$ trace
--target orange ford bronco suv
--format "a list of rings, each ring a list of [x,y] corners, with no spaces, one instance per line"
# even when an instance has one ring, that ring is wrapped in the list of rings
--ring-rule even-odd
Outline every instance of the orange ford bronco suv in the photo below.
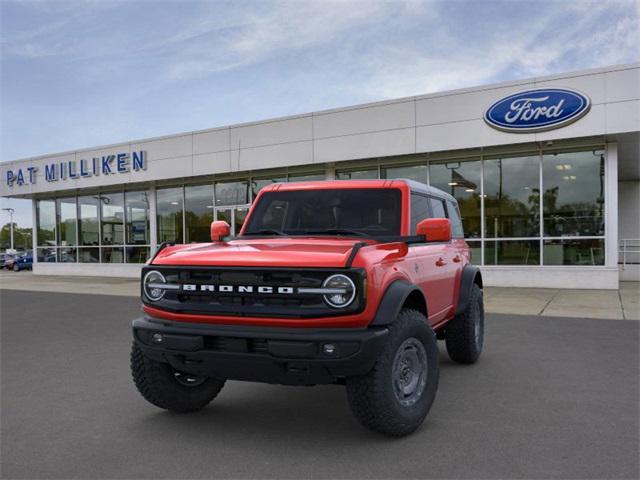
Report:
[[[457,200],[441,191],[410,180],[366,180],[273,184],[261,190],[237,239],[228,239],[230,228],[226,222],[211,223],[211,242],[185,245],[164,244],[142,270],[141,292],[144,316],[134,320],[131,365],[135,385],[146,400],[159,407],[178,412],[192,412],[204,407],[217,396],[227,379],[293,385],[344,384],[353,414],[366,427],[392,436],[408,435],[421,425],[433,402],[439,382],[437,338],[445,341],[449,356],[458,363],[475,363],[482,350],[484,317],[481,273],[470,261],[470,249],[464,240]]]

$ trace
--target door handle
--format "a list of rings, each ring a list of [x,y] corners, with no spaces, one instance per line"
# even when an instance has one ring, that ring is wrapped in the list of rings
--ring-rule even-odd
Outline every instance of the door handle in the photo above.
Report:
[[[442,259],[444,258],[440,258],[435,262],[436,266],[441,267],[446,265],[446,262]]]
[[[461,262],[461,259],[459,255],[457,255],[453,258],[453,262],[457,263]]]

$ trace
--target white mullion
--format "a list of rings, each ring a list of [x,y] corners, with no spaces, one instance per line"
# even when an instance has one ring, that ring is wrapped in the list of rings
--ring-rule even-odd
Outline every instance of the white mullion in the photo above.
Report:
[[[485,218],[485,212],[484,179],[484,156],[485,155],[481,154],[480,159],[480,195],[481,203],[480,207],[481,225],[481,234],[480,238],[481,244],[481,266],[485,266],[485,227],[486,223]]]
[[[543,149],[539,146],[538,158],[539,162],[539,248],[540,252],[539,259],[539,265],[544,267],[544,204],[543,206],[544,201],[543,197],[544,192],[543,171]]]
[[[185,214],[186,206],[186,187],[183,183],[181,188],[182,192],[182,232],[183,236],[181,244],[186,244],[186,212]]]

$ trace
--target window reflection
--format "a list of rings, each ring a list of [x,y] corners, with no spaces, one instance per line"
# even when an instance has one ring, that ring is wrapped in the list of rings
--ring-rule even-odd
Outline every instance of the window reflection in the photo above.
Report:
[[[430,185],[449,193],[457,199],[463,223],[466,238],[479,238],[481,235],[480,202],[481,204],[480,179],[481,163],[479,159],[474,161],[439,163],[430,165]]]
[[[98,247],[93,247],[89,248],[78,248],[78,261],[81,263],[98,263],[100,260],[100,253]]]
[[[485,248],[484,265],[539,265],[540,261],[540,245],[538,240],[526,240],[524,241],[485,241]]]
[[[126,259],[126,263],[145,263],[150,256],[150,247],[140,247],[126,246],[125,249]]]
[[[355,180],[374,179],[378,179],[378,171],[377,166],[376,168],[366,169],[354,171],[336,171],[336,179],[341,180]]]
[[[604,239],[563,239],[559,240],[544,240],[543,261],[544,265],[604,265]]]
[[[196,242],[207,242],[211,239],[210,229],[214,214],[213,197],[213,185],[208,184],[206,185],[189,186],[185,187],[185,208],[186,236],[185,243]]]
[[[540,212],[539,195],[539,155],[515,158],[501,158],[484,160],[485,225],[486,231],[485,236],[489,238],[506,237],[531,237],[539,235]]]
[[[381,178],[388,179],[411,179],[422,183],[426,185],[428,183],[427,172],[427,165],[414,165],[412,166],[388,167],[382,168],[381,174]]]
[[[132,245],[145,245],[150,243],[149,202],[148,193],[145,191],[129,191],[125,193],[125,208],[126,230],[126,243]]]
[[[100,195],[101,213],[102,245],[122,245],[124,242],[124,193],[114,193]]]
[[[39,200],[37,203],[37,244],[44,246],[56,244],[56,208],[54,200]]]
[[[253,198],[255,199],[261,189],[271,184],[276,183],[283,183],[287,182],[287,178],[283,176],[284,177],[272,178],[252,179],[251,185]]]
[[[215,184],[215,200],[217,206],[228,205],[241,205],[249,203],[249,197],[248,193],[249,181],[237,181],[235,182],[219,182]]]
[[[78,219],[79,241],[79,245],[99,245],[99,229],[98,218],[99,198],[96,196],[84,196],[82,197],[78,197]]]
[[[543,182],[544,236],[595,236],[604,235],[604,154],[600,151],[594,151],[548,154],[543,155]]]
[[[183,194],[182,187],[159,189],[156,191],[157,205],[157,223],[158,243],[167,242],[183,243]]]
[[[326,175],[325,172],[312,172],[314,173],[296,174],[292,174],[288,175],[288,182],[314,181],[321,181],[326,179]]]
[[[58,229],[59,235],[58,244],[62,246],[71,246],[76,245],[76,241],[77,221],[76,222],[77,210],[76,201],[75,197],[57,199],[58,224]]]

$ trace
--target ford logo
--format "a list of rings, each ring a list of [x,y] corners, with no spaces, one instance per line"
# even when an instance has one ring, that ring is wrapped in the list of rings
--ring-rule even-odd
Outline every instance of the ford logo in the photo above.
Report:
[[[496,102],[487,109],[484,115],[484,120],[492,127],[503,131],[529,133],[559,128],[577,120],[586,114],[590,108],[590,99],[585,95],[574,90],[564,89],[535,89],[521,92],[504,98]]]

